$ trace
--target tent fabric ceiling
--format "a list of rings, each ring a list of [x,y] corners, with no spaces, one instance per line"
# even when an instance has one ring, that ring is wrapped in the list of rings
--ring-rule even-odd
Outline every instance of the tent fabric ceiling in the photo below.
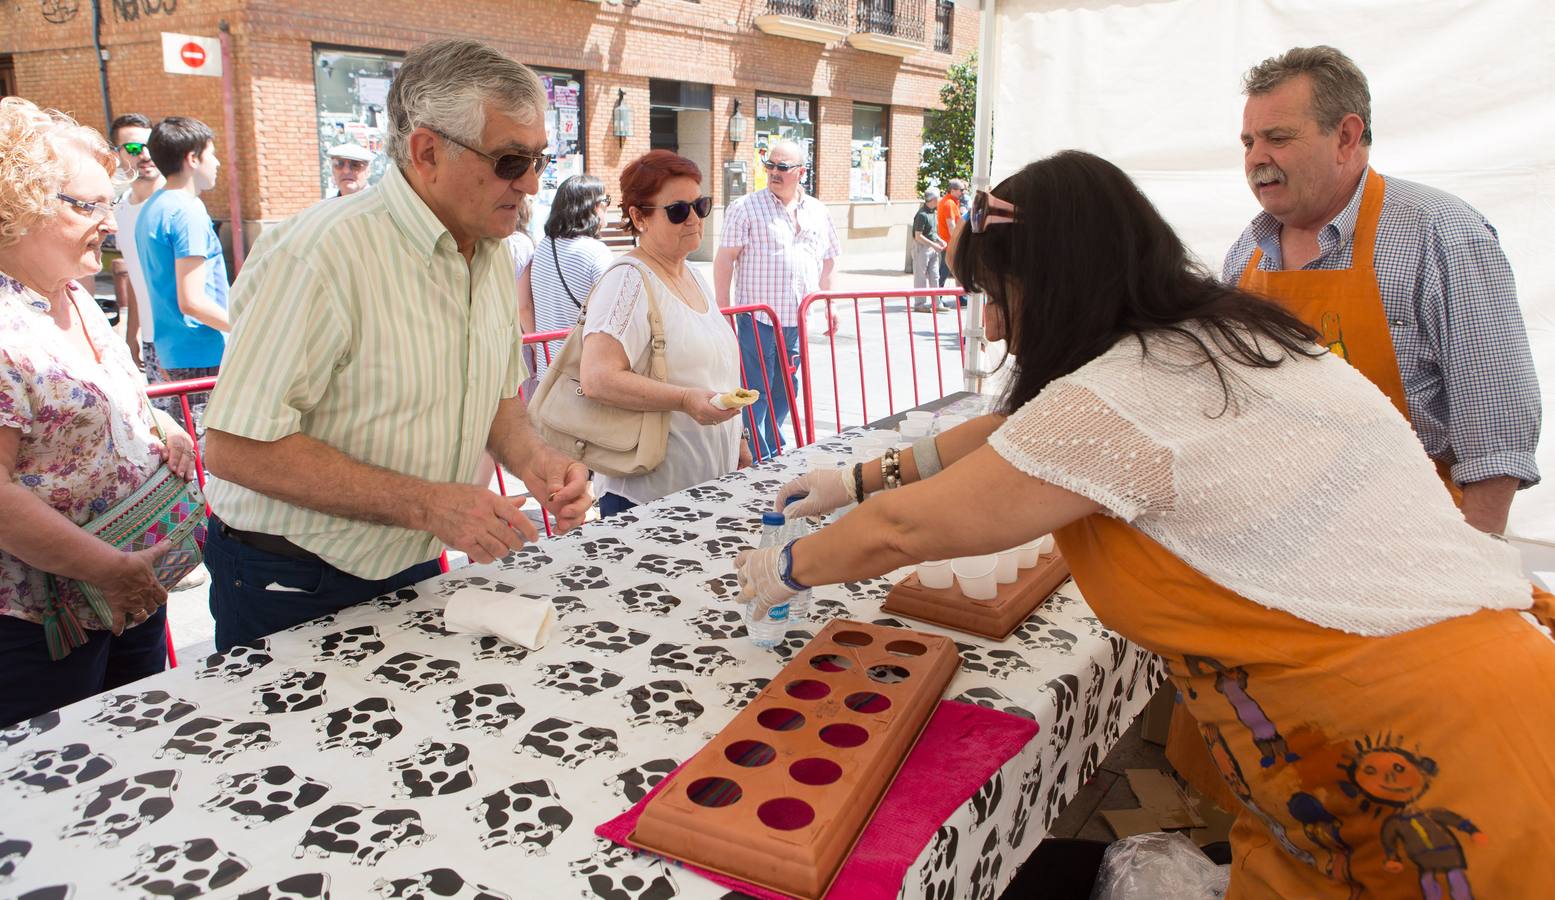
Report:
[[[1081,148],[1113,160],[1132,175],[1204,262],[1218,273],[1225,251],[1259,209],[1242,176],[1239,136],[1243,103],[1239,85],[1246,68],[1294,46],[1330,43],[1356,59],[1371,83],[1375,140],[1370,159],[1376,170],[1452,192],[1482,211],[1496,227],[1515,271],[1547,411],[1555,408],[1555,228],[1555,32],[1546,0],[1100,0],[997,0],[992,163],[994,183],[1031,161],[1065,148]],[[1547,414],[1538,457],[1544,484],[1518,494],[1508,534],[1555,544],[1555,418]]]

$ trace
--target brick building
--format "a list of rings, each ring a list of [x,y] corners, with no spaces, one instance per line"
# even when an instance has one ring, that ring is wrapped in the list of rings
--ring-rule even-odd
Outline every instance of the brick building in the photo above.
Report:
[[[666,146],[699,161],[720,210],[742,178],[748,191],[765,183],[756,156],[765,142],[787,134],[813,143],[812,191],[829,204],[850,256],[870,255],[886,265],[904,259],[926,108],[935,108],[948,66],[974,50],[978,28],[974,4],[935,0],[475,0],[455,4],[405,0],[28,0],[0,6],[0,89],[67,111],[85,123],[102,126],[108,113],[191,114],[213,126],[225,162],[229,139],[237,156],[205,199],[217,219],[229,217],[229,183],[235,168],[248,242],[266,224],[292,215],[325,196],[324,151],[342,140],[379,146],[383,96],[404,52],[423,42],[444,37],[474,37],[490,43],[540,71],[552,93],[547,119],[554,147],[563,151],[546,183],[584,169],[604,179],[612,195],[623,164],[652,147]],[[230,56],[224,77],[166,74],[163,65],[163,32],[215,37],[223,22],[230,31]],[[230,85],[235,138],[225,132],[224,87]],[[743,142],[729,140],[736,110],[745,121]],[[93,6],[101,8],[94,47]]]

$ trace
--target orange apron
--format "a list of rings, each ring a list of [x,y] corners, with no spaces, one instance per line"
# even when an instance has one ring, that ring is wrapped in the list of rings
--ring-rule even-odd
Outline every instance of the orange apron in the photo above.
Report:
[[[1555,885],[1555,643],[1514,611],[1484,611],[1390,637],[1368,638],[1328,629],[1259,605],[1213,583],[1138,530],[1098,513],[1054,533],[1087,603],[1105,624],[1164,658],[1201,744],[1240,813],[1232,831],[1233,857],[1230,898],[1544,898]],[[1551,620],[1553,610],[1541,601],[1540,614]]]
[[[1321,334],[1321,340],[1331,351],[1345,359],[1376,385],[1408,420],[1409,411],[1374,264],[1376,234],[1386,188],[1382,176],[1369,168],[1353,235],[1352,265],[1349,269],[1262,271],[1258,267],[1264,253],[1257,247],[1240,277],[1239,288],[1274,300]],[[1206,754],[1197,728],[1180,703],[1174,709],[1166,752],[1175,769],[1191,784],[1225,810],[1236,809],[1236,799],[1228,792]],[[1461,493],[1451,479],[1449,467],[1437,461],[1437,470],[1456,503],[1461,505]]]

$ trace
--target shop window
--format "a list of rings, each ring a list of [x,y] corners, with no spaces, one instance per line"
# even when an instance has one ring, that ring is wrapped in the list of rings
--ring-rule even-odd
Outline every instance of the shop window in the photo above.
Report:
[[[789,139],[798,142],[804,149],[808,166],[803,184],[806,193],[815,194],[817,161],[815,151],[815,127],[813,118],[816,108],[814,98],[780,94],[757,92],[754,120],[754,137],[752,141],[753,171],[752,192],[766,188],[766,175],[762,164],[768,147],[780,140]]]
[[[403,57],[397,54],[355,50],[341,50],[315,47],[314,54],[315,93],[319,139],[319,182],[322,196],[330,196],[334,191],[327,152],[332,146],[353,142],[376,155],[370,169],[369,182],[376,185],[390,164],[384,150],[387,126],[387,98],[391,82],[401,66]]]
[[[657,79],[650,79],[650,147],[675,152],[695,162],[703,173],[705,188],[711,192],[712,176],[712,85]]]
[[[887,200],[887,134],[886,129],[887,107],[856,103],[853,107],[852,134],[850,150],[850,199],[857,201]]]
[[[540,177],[540,191],[534,196],[529,232],[537,238],[542,234],[558,186],[569,177],[586,173],[584,126],[581,108],[583,73],[575,71],[534,68],[546,90],[547,102],[545,119],[549,150],[554,154],[552,160]]]

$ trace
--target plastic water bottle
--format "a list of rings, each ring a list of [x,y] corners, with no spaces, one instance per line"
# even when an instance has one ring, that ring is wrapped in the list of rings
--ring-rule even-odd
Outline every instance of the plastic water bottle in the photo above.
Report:
[[[773,606],[758,620],[755,616],[755,610],[759,601],[753,599],[745,610],[745,623],[751,642],[761,649],[772,649],[786,637],[790,606],[786,603]],[[787,525],[784,515],[778,512],[764,512],[762,516],[762,527],[758,546],[763,548],[771,546],[782,546],[786,541],[785,536]]]
[[[789,601],[789,622],[801,622],[808,618],[811,604],[811,591],[807,589],[792,596]],[[784,544],[810,534],[813,530],[807,520],[801,516],[786,520],[781,542]],[[802,494],[788,498],[786,506],[803,499]]]

